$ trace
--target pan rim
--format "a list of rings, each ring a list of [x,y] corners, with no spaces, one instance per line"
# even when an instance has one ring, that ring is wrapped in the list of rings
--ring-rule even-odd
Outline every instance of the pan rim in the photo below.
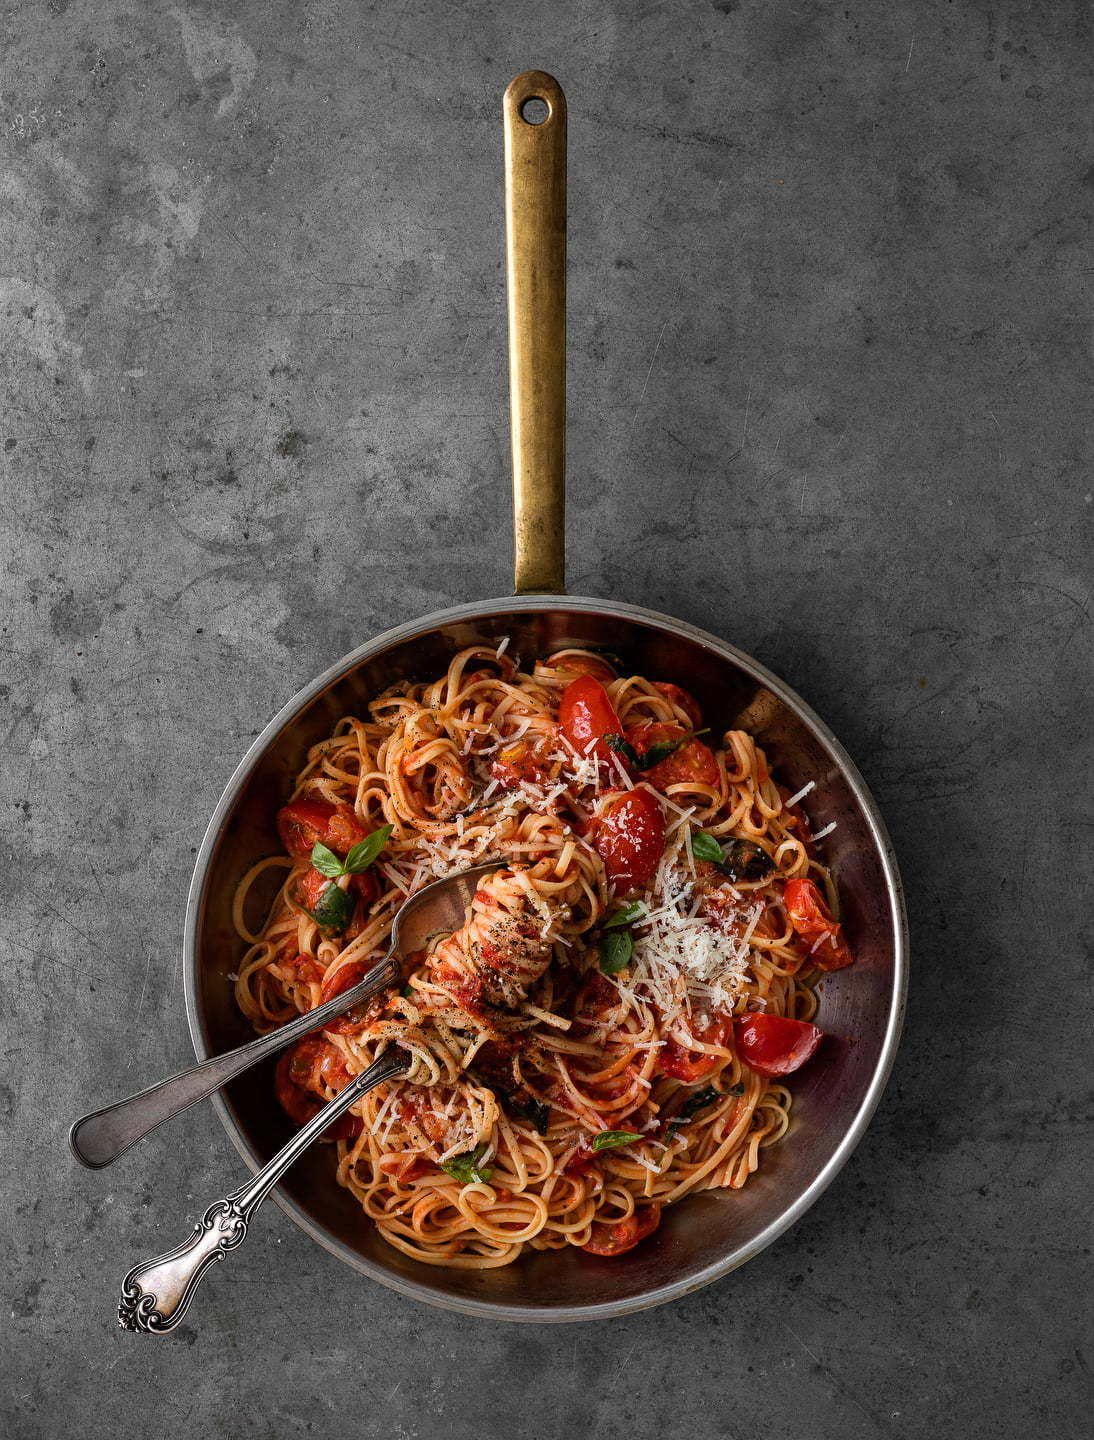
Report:
[[[698,627],[644,607],[587,596],[536,594],[503,597],[453,606],[392,627],[352,650],[295,693],[264,726],[228,779],[198,847],[185,910],[182,969],[187,1023],[198,1060],[213,1054],[200,1004],[197,960],[199,920],[211,856],[227,816],[245,782],[277,733],[320,693],[356,667],[398,643],[419,638],[447,624],[518,612],[592,610],[603,616],[637,622],[700,643],[766,686],[803,719],[831,752],[864,815],[880,863],[891,908],[893,957],[892,990],[877,1065],[855,1114],[817,1176],[757,1236],[692,1275],[617,1301],[567,1306],[521,1306],[440,1294],[427,1284],[388,1273],[334,1237],[277,1185],[271,1193],[283,1211],[322,1247],[360,1273],[408,1298],[459,1314],[520,1323],[570,1323],[632,1314],[680,1298],[719,1279],[751,1260],[798,1221],[835,1179],[866,1131],[889,1078],[902,1032],[908,983],[908,924],[903,888],[891,839],[865,779],[831,729],[792,688],[746,652]],[[210,1097],[218,1117],[252,1175],[263,1163],[219,1092]]]

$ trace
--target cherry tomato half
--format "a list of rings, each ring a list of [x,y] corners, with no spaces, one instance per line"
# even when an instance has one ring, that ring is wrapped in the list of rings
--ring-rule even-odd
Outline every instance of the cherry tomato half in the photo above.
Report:
[[[813,880],[806,878],[796,878],[785,882],[784,901],[788,915],[797,934],[804,939],[811,939],[831,933],[837,925],[819,888]]]
[[[309,855],[317,840],[343,857],[354,844],[366,837],[367,832],[351,806],[345,805],[336,806],[319,800],[302,799],[289,803],[278,812],[277,823],[280,835],[287,852],[295,856]]]
[[[344,993],[358,983],[373,966],[375,962],[370,959],[360,959],[342,965],[323,979],[321,988],[320,1003],[324,1003]]]
[[[290,1047],[279,1059],[275,1072],[275,1093],[279,1102],[296,1125],[304,1125],[317,1113],[326,1100],[323,1083],[336,1090],[344,1088],[351,1078],[340,1052],[321,1036],[310,1035]],[[360,1133],[364,1125],[358,1116],[346,1113],[331,1125],[324,1134],[327,1139],[349,1138]]]
[[[603,860],[609,880],[621,891],[642,886],[653,876],[664,850],[665,824],[660,803],[648,789],[638,788],[630,791],[609,794],[592,833],[592,843]]]
[[[380,1170],[391,1176],[400,1184],[408,1184],[416,1179],[422,1178],[436,1169],[435,1164],[419,1154],[411,1155],[395,1155],[386,1156],[379,1161]]]
[[[288,970],[294,983],[321,983],[324,975],[323,967],[314,957],[306,954],[302,953],[282,958],[279,963]]]
[[[327,888],[334,883],[332,879],[323,875],[313,867],[309,867],[300,878],[298,885],[298,893],[299,903],[307,910],[313,912]]]
[[[275,1094],[282,1107],[291,1119],[298,1125],[303,1125],[315,1115],[319,1107],[316,1097],[307,1091],[293,1079],[290,1073],[293,1060],[293,1049],[282,1053],[278,1061],[275,1072]]]
[[[819,969],[826,972],[844,968],[854,962],[854,956],[841,927],[837,927],[837,933],[825,937],[815,948],[811,947],[809,959]]]
[[[591,1239],[581,1248],[588,1253],[603,1256],[616,1256],[631,1250],[643,1239],[658,1228],[662,1207],[658,1204],[639,1205],[628,1219],[615,1223],[593,1222]]]
[[[673,1039],[668,1039],[658,1053],[658,1067],[661,1073],[681,1080],[687,1083],[693,1083],[711,1073],[718,1063],[718,1057],[684,1049]]]
[[[722,1057],[686,1048],[673,1038],[669,1038],[658,1053],[658,1067],[661,1073],[691,1084],[708,1075],[723,1062]],[[711,1017],[705,1024],[694,1026],[695,1038],[706,1044],[717,1044],[727,1049],[732,1025],[730,1016],[720,1015]]]
[[[563,692],[559,708],[559,723],[564,735],[579,756],[590,752],[603,762],[609,762],[612,752],[604,742],[605,735],[614,734],[622,736],[623,728],[617,713],[600,681],[592,675],[584,674],[571,682]]]
[[[796,933],[810,949],[810,960],[817,968],[828,971],[843,968],[853,962],[853,955],[843,934],[841,925],[834,919],[818,886],[810,879],[798,878],[787,881],[784,892],[784,901],[789,919]]]
[[[702,713],[696,700],[685,689],[670,682],[657,681],[652,684],[661,694],[686,715],[692,730],[699,730],[702,726]]]
[[[811,1057],[823,1037],[823,1032],[814,1025],[786,1017],[764,1014],[748,1014],[736,1017],[733,1023],[735,1044],[739,1058],[752,1069],[760,1074],[771,1077],[786,1075],[798,1069]]]
[[[674,784],[696,784],[718,788],[720,779],[717,762],[711,749],[697,738],[689,738],[669,756],[643,772],[643,777],[661,791]],[[628,728],[624,736],[640,756],[645,754],[653,745],[682,738],[688,733],[679,725],[660,722],[645,722],[640,725]]]
[[[589,1138],[583,1135],[576,1149],[572,1152],[564,1163],[562,1169],[564,1174],[577,1174],[586,1172],[596,1164],[596,1155],[592,1150]]]
[[[509,787],[524,781],[539,785],[548,774],[542,752],[537,744],[527,741],[520,741],[515,744],[501,749],[491,767],[491,777]]]

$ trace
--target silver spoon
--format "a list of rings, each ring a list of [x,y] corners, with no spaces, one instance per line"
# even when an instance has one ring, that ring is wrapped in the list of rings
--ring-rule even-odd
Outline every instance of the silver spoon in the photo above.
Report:
[[[388,953],[355,986],[293,1021],[230,1052],[210,1058],[151,1087],[77,1119],[69,1131],[69,1143],[78,1161],[92,1169],[109,1165],[151,1130],[214,1092],[249,1067],[293,1041],[316,1030],[395,983],[400,979],[402,956],[423,948],[433,935],[452,932],[462,924],[474,892],[474,884],[481,876],[501,868],[503,862],[496,861],[471,868],[427,886],[402,904],[393,920]],[[363,1073],[326,1108],[332,1113],[319,1124],[327,1110],[322,1111],[266,1169],[273,1168],[294,1145],[298,1147],[277,1171],[284,1169],[337,1112],[332,1107],[355,1090],[344,1109],[369,1088],[357,1089],[372,1071]],[[250,1203],[253,1210],[265,1191]]]

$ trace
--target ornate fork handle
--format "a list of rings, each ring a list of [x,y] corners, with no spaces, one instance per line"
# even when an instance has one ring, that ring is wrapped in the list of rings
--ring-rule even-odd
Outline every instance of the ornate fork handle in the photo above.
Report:
[[[69,1143],[77,1159],[90,1168],[100,1168],[109,1164],[152,1129],[219,1089],[241,1071],[365,1001],[400,978],[400,962],[390,953],[353,987],[314,1010],[234,1050],[211,1058],[130,1097],[79,1118],[69,1130]]]
[[[119,1322],[124,1329],[145,1333],[166,1333],[180,1324],[206,1271],[243,1243],[255,1211],[287,1168],[300,1156],[328,1125],[368,1091],[406,1071],[410,1060],[405,1052],[395,1051],[383,1055],[324,1107],[248,1183],[210,1206],[187,1240],[172,1251],[130,1269],[122,1283]]]

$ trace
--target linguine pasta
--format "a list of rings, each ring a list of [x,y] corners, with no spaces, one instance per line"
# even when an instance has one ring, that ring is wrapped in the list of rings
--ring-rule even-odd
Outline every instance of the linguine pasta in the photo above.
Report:
[[[407,897],[436,879],[496,857],[505,866],[481,881],[462,928],[404,960],[405,984],[291,1048],[278,1066],[277,1096],[300,1123],[393,1044],[411,1055],[408,1075],[370,1091],[330,1132],[337,1144],[337,1176],[391,1245],[425,1264],[470,1268],[505,1266],[528,1248],[623,1253],[656,1227],[662,1207],[706,1188],[740,1189],[788,1127],[792,1096],[781,1076],[801,1059],[748,1059],[744,1021],[774,1017],[809,1023],[818,1005],[810,980],[851,959],[832,913],[835,889],[810,840],[804,814],[770,775],[763,752],[743,730],[704,736],[696,702],[677,686],[621,674],[589,651],[565,651],[522,668],[503,645],[462,650],[433,683],[395,685],[312,749],[279,822],[288,853],[262,860],[243,878],[235,901],[235,927],[249,947],[238,969],[237,1001],[259,1032],[268,1031],[354,984],[385,953],[393,915]],[[252,886],[271,867],[285,867],[285,879],[259,932],[246,925]],[[578,691],[620,728],[584,741]],[[380,852],[359,872],[337,876],[337,864],[383,827],[369,845]],[[797,897],[823,893],[810,928]],[[820,1034],[806,1024],[789,1028],[814,1045]],[[324,876],[314,856],[325,848],[335,861]]]

